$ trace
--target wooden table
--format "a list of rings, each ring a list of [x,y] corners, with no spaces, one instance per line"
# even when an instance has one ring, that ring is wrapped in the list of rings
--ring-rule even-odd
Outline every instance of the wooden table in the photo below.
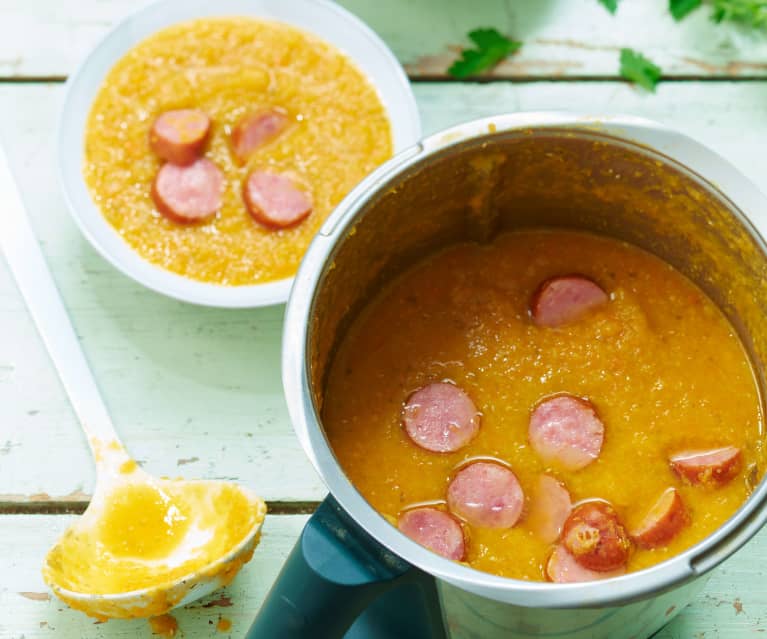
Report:
[[[120,433],[143,466],[155,474],[237,480],[254,487],[269,501],[270,513],[258,553],[228,590],[176,613],[184,638],[221,636],[215,626],[221,616],[233,621],[231,636],[242,637],[306,519],[325,491],[292,434],[278,376],[282,307],[239,311],[208,309],[177,303],[144,289],[114,270],[90,248],[69,218],[58,185],[54,161],[55,127],[65,77],[105,31],[137,6],[136,0],[0,0],[0,136],[6,145],[38,235]],[[653,118],[693,136],[722,154],[760,185],[767,177],[767,34],[709,22],[706,8],[676,25],[666,13],[666,0],[625,0],[614,18],[595,0],[343,0],[343,4],[370,24],[392,47],[411,75],[426,134],[461,121],[504,111],[565,109],[601,113],[628,113]],[[4,262],[0,264],[0,638],[149,637],[146,621],[112,621],[101,625],[49,597],[39,573],[44,551],[87,502],[94,478],[90,456],[70,407]],[[703,595],[657,637],[752,637],[767,630],[767,586],[763,566],[767,553],[767,530],[716,572]],[[452,82],[444,73],[471,28],[493,26],[526,42],[522,50],[480,83]],[[617,75],[619,48],[637,48],[663,67],[664,79],[654,95],[621,82]]]

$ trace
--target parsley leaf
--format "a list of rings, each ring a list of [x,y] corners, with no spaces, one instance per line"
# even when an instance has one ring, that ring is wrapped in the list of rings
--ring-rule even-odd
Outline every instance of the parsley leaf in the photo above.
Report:
[[[448,70],[449,74],[456,78],[465,78],[476,75],[495,66],[509,55],[515,52],[521,47],[522,43],[508,38],[492,28],[472,30],[468,35],[475,45],[476,49],[464,49],[461,54],[461,58],[455,61]]]
[[[597,0],[612,14],[616,13],[619,0]]]
[[[767,0],[713,0],[712,20],[718,23],[727,20],[739,22],[755,28],[762,28],[767,27]]]
[[[660,79],[662,73],[661,69],[641,54],[628,48],[622,48],[620,56],[620,72],[621,76],[643,87],[649,91],[654,92],[656,85]]]
[[[669,10],[675,21],[679,21],[692,11],[700,6],[702,0],[669,0]]]

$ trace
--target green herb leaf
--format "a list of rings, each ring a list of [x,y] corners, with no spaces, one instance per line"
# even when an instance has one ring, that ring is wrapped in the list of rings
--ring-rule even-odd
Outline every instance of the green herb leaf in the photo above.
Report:
[[[669,0],[669,10],[674,20],[679,21],[681,20],[692,11],[701,5],[702,0]]]
[[[492,28],[472,30],[468,35],[475,45],[476,49],[464,49],[461,54],[461,58],[455,61],[448,70],[449,74],[456,78],[465,78],[479,74],[495,66],[509,55],[515,52],[521,47],[522,43],[510,39]]]
[[[620,56],[620,72],[621,76],[642,87],[653,93],[662,73],[661,69],[641,54],[628,48],[622,48]]]
[[[724,21],[735,21],[756,28],[763,28],[767,27],[767,0],[713,0],[713,5],[711,19],[718,23]]]
[[[616,13],[619,0],[597,0],[612,14]]]

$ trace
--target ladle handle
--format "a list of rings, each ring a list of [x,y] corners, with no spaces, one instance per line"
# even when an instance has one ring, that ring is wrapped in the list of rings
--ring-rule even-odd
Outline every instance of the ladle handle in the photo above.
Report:
[[[31,226],[20,194],[9,165],[5,151],[0,145],[0,246],[30,313],[52,359],[64,388],[86,434],[90,445],[95,455],[99,440],[105,444],[118,440],[111,419],[102,399],[49,269]]]
[[[394,555],[358,526],[340,507],[333,497],[329,496],[311,517],[262,606],[245,639],[304,639],[308,638],[339,639],[446,639],[433,577],[413,567]]]

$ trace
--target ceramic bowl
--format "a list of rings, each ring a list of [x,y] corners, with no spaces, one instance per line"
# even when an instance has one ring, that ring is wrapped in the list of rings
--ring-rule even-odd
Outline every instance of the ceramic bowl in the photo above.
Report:
[[[91,197],[82,173],[86,124],[91,105],[105,77],[114,64],[139,42],[158,31],[173,24],[198,18],[232,15],[249,16],[284,22],[314,34],[337,47],[352,59],[376,87],[390,119],[395,154],[415,144],[421,137],[419,114],[413,93],[403,69],[391,51],[373,31],[351,13],[326,0],[161,0],[142,9],[119,24],[99,43],[68,81],[59,127],[57,152],[60,178],[71,215],[93,247],[117,269],[150,289],[177,299],[196,304],[221,307],[261,307],[285,302],[289,294],[293,278],[253,285],[227,286],[198,281],[171,272],[148,262],[130,247],[107,221]]]

